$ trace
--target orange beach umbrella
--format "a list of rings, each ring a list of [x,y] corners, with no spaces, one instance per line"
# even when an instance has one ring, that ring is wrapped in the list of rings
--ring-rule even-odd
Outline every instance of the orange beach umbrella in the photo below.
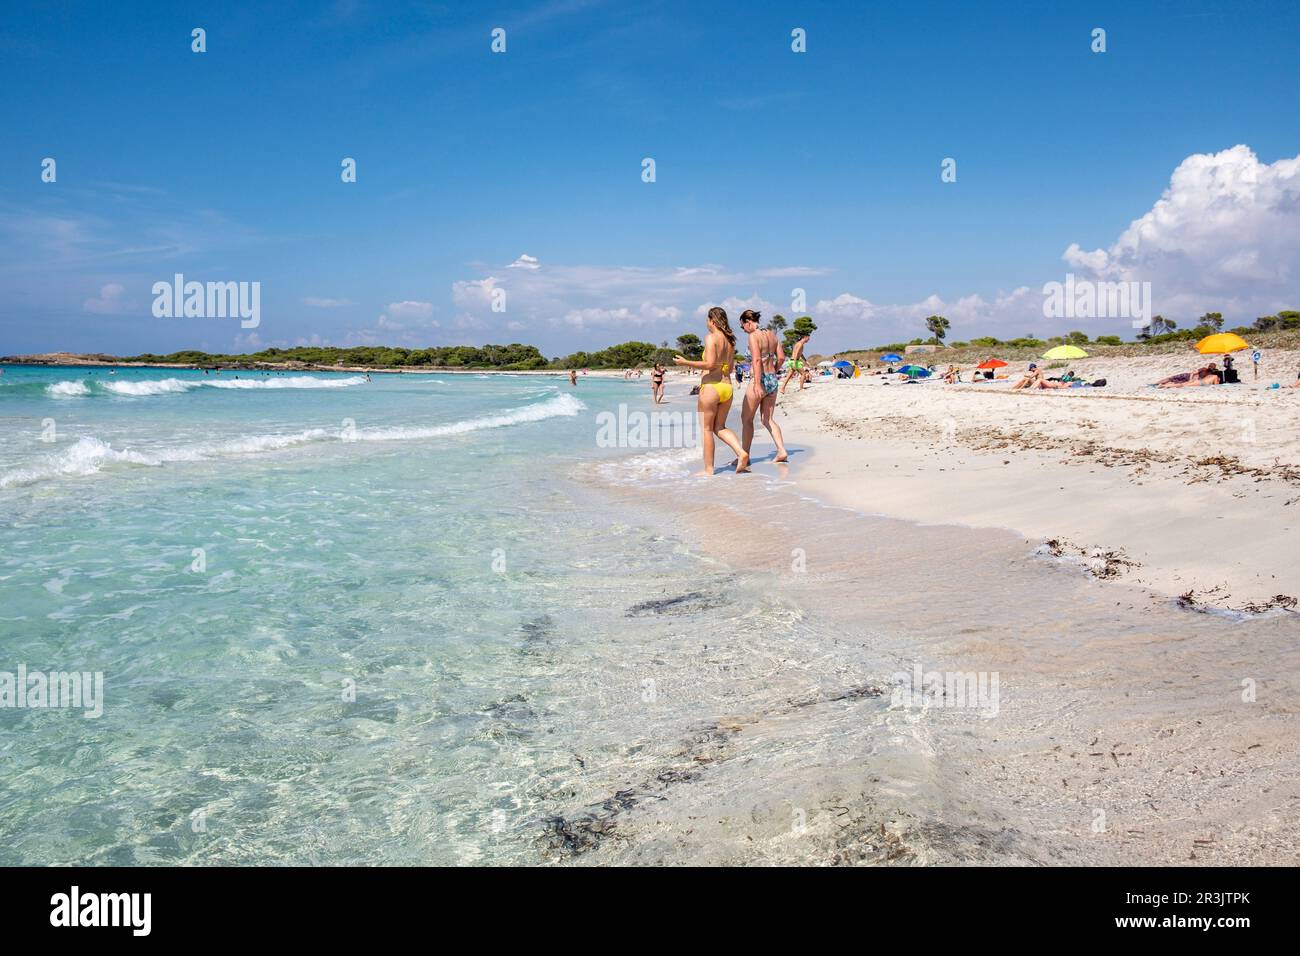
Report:
[[[1226,354],[1250,348],[1249,344],[1236,333],[1217,333],[1206,337],[1196,344],[1197,351],[1202,354]]]

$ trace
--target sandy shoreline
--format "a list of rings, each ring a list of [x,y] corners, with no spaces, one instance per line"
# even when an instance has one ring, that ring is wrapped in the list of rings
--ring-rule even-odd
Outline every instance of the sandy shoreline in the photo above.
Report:
[[[584,796],[565,819],[578,832],[593,825],[599,836],[575,861],[851,864],[1187,865],[1296,864],[1300,771],[1293,743],[1300,698],[1300,616],[1282,607],[1242,615],[1200,606],[1202,600],[1240,608],[1254,596],[1296,592],[1290,528],[1299,491],[1290,479],[1300,395],[1251,390],[1151,393],[1140,384],[1161,376],[1134,360],[1128,369],[1109,363],[1101,373],[1120,386],[1112,392],[1009,394],[959,386],[824,382],[783,400],[781,418],[793,454],[789,467],[775,466],[765,432],[755,438],[755,477],[666,478],[619,492],[666,509],[694,544],[742,574],[760,576],[819,621],[814,639],[774,652],[761,650],[785,638],[785,623],[754,644],[741,635],[706,635],[711,656],[773,662],[764,682],[800,688],[761,707],[721,699],[700,701],[699,736],[666,748],[659,782],[616,778]],[[992,720],[964,710],[900,711],[888,702],[893,672],[912,667],[1000,675],[1002,708]],[[1227,442],[1243,415],[1254,420],[1250,449],[1225,449],[1240,465],[1206,464],[1178,448],[1194,432],[1210,444]],[[1096,555],[1093,575],[1042,544],[1069,539]],[[843,655],[837,679],[813,681],[810,665],[831,653]],[[1232,584],[1188,607],[1175,596],[1220,581]],[[670,410],[692,406],[685,379],[670,383]],[[1224,546],[1201,553],[1194,545],[1208,534]],[[1154,405],[1159,428],[1131,410]],[[1253,548],[1237,547],[1231,538],[1253,536]]]
[[[836,504],[921,522],[1009,529],[1084,560],[1099,573],[1193,602],[1243,609],[1286,604],[1300,593],[1300,559],[1296,544],[1300,515],[1300,389],[1267,389],[1272,380],[1290,384],[1300,353],[1276,353],[1271,368],[1287,370],[1254,382],[1245,370],[1242,385],[1162,390],[1145,385],[1189,364],[1185,357],[1083,360],[1074,366],[1082,375],[1108,378],[1108,387],[1012,393],[1008,381],[985,385],[905,384],[880,378],[817,382],[802,393],[788,392],[778,408],[792,439],[807,438],[818,451],[818,468],[797,478],[801,488]]]

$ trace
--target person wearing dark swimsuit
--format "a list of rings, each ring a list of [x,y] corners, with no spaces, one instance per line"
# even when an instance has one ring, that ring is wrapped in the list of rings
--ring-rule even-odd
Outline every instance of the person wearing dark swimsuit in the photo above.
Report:
[[[663,403],[664,379],[666,372],[666,367],[660,364],[656,363],[653,369],[651,378],[653,403],[658,404]]]

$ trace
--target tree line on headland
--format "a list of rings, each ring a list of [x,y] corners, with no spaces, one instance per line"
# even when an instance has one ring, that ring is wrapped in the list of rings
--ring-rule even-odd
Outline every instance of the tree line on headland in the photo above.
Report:
[[[268,348],[249,354],[213,354],[190,349],[163,355],[148,353],[121,359],[125,362],[226,366],[260,363],[279,364],[295,362],[316,366],[346,366],[384,368],[455,368],[524,371],[579,368],[621,369],[662,364],[671,366],[675,354],[698,360],[704,348],[699,335],[684,332],[674,344],[629,341],[591,352],[579,351],[564,357],[547,358],[534,346],[521,344],[469,346],[445,346],[416,349],[384,346]],[[968,342],[944,343],[950,324],[943,316],[930,316],[924,320],[931,337],[881,345],[866,349],[847,349],[843,352],[878,352],[901,351],[909,345],[935,344],[958,348],[1034,347],[1063,344],[1125,345],[1119,335],[1101,335],[1091,338],[1081,330],[1043,339],[1030,335],[1004,340],[989,336],[973,338]],[[1177,322],[1158,316],[1137,335],[1137,344],[1192,340],[1223,330],[1224,318],[1219,312],[1204,313],[1191,328],[1179,329]],[[1253,325],[1228,330],[1244,336],[1254,333],[1300,329],[1300,311],[1288,310],[1256,319]],[[803,316],[790,323],[781,315],[775,315],[768,326],[781,336],[787,352],[798,338],[817,329],[811,317]]]

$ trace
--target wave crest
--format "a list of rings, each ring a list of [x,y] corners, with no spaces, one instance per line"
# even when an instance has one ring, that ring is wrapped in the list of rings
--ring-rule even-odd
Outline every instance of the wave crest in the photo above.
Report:
[[[372,442],[418,440],[452,436],[480,430],[542,421],[550,418],[576,416],[587,407],[572,395],[564,394],[543,402],[505,411],[499,414],[430,426],[399,426],[351,430],[311,429],[290,433],[240,436],[217,441],[139,451],[113,448],[109,443],[92,436],[84,436],[65,450],[52,455],[35,465],[0,474],[0,488],[30,484],[63,476],[84,476],[98,473],[105,464],[115,464],[157,467],[165,464],[252,455],[318,442]]]

